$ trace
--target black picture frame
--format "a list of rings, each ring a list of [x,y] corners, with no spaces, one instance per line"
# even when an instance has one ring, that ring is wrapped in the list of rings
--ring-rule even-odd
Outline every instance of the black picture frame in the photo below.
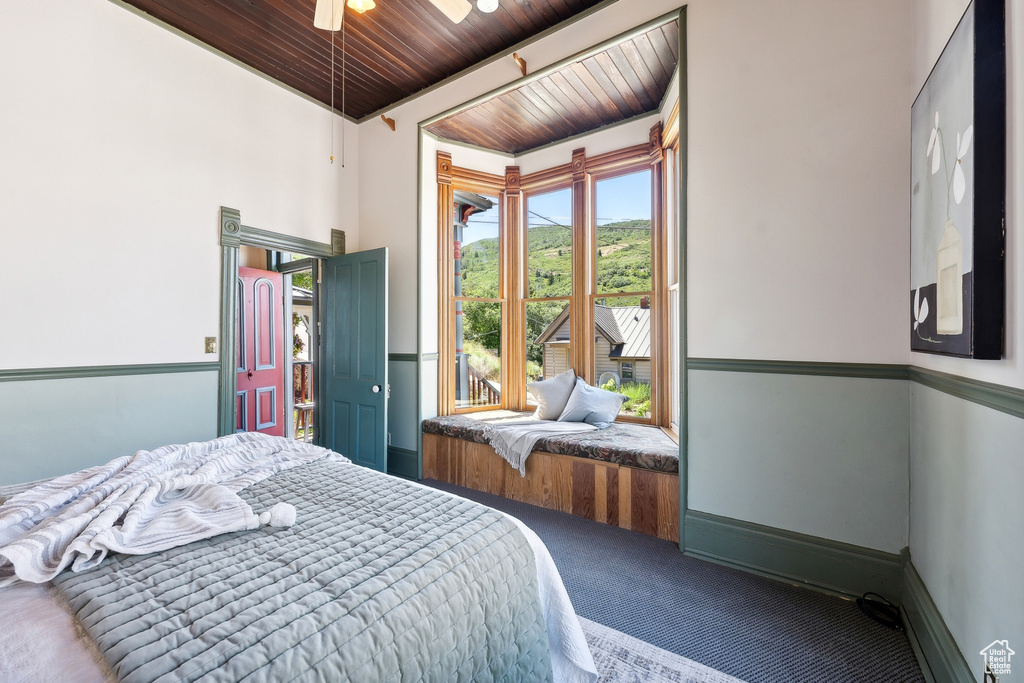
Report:
[[[1005,0],[972,0],[912,106],[911,147],[912,152],[910,337],[912,351],[982,359],[1000,359],[1003,353],[1005,282],[1006,99]]]

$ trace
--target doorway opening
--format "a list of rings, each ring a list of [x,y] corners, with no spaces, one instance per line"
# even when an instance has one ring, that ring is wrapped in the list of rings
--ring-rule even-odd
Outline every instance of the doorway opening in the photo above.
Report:
[[[387,468],[388,408],[388,250],[384,248],[346,254],[344,232],[332,229],[330,245],[242,225],[239,210],[221,206],[221,340],[225,340],[219,362],[218,407],[218,431],[222,436],[236,432],[239,426],[237,386],[240,364],[239,326],[242,321],[238,281],[241,267],[254,265],[268,273],[281,274],[281,291],[291,291],[293,274],[311,270],[313,316],[309,325],[312,372],[313,424],[306,423],[295,429],[294,365],[282,360],[280,366],[290,368],[282,381],[283,408],[278,414],[285,429],[312,439],[318,445],[348,456],[353,462],[386,472]],[[287,321],[291,352],[284,355],[291,361],[294,351],[292,297],[282,297],[280,320]]]
[[[318,375],[318,290],[319,258],[305,255],[242,245],[240,249],[237,283],[236,340],[235,432],[254,431],[316,443],[316,415]]]

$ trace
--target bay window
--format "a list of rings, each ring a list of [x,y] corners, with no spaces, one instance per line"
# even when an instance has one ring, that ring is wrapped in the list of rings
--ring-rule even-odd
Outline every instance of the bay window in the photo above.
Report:
[[[438,153],[440,352],[449,361],[440,365],[438,410],[441,414],[493,408],[524,410],[533,407],[527,384],[572,370],[586,381],[627,395],[620,419],[668,426],[676,413],[677,360],[673,358],[673,292],[678,290],[671,225],[669,199],[674,160],[666,162],[659,123],[652,131],[650,143],[590,157],[578,149],[569,164],[520,177],[517,167],[509,167],[504,178],[454,167],[445,153]]]

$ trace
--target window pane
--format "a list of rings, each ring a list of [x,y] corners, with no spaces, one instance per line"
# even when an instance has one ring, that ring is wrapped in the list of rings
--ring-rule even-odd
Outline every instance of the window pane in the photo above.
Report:
[[[455,191],[454,254],[454,268],[456,274],[454,296],[489,298],[499,298],[499,269],[500,259],[498,234],[499,230],[500,204],[498,198],[461,191]]]
[[[549,379],[570,369],[570,326],[568,301],[546,301],[525,303],[526,319],[526,383]],[[531,394],[528,401],[536,403]]]
[[[502,303],[456,301],[455,330],[456,355],[455,359],[455,407],[460,408],[476,406],[501,405],[501,337]]]
[[[596,385],[625,394],[629,399],[622,405],[621,414],[643,417],[650,417],[651,386],[651,319],[648,297],[608,297],[596,301],[594,308],[595,338],[594,358]]]
[[[602,293],[650,291],[651,287],[652,249],[651,224],[651,171],[645,170],[640,172],[595,182],[597,253],[597,292]]]
[[[571,218],[572,210],[571,189],[567,188],[554,192],[529,196],[526,201],[527,247],[527,268],[528,298],[536,298],[571,295],[572,287],[571,269],[572,259],[572,241]]]

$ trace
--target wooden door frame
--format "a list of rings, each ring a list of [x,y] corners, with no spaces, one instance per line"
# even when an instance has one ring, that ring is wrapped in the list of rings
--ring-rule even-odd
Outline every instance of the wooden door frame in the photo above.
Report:
[[[239,210],[221,206],[220,211],[221,276],[220,306],[221,316],[220,332],[221,346],[218,379],[218,436],[235,433],[236,417],[235,375],[237,363],[235,341],[237,334],[236,324],[238,305],[235,283],[238,277],[238,259],[239,247],[243,245],[284,252],[305,254],[313,257],[324,258],[345,253],[345,232],[336,229],[331,231],[331,243],[327,244],[292,236],[267,231],[242,225]]]

